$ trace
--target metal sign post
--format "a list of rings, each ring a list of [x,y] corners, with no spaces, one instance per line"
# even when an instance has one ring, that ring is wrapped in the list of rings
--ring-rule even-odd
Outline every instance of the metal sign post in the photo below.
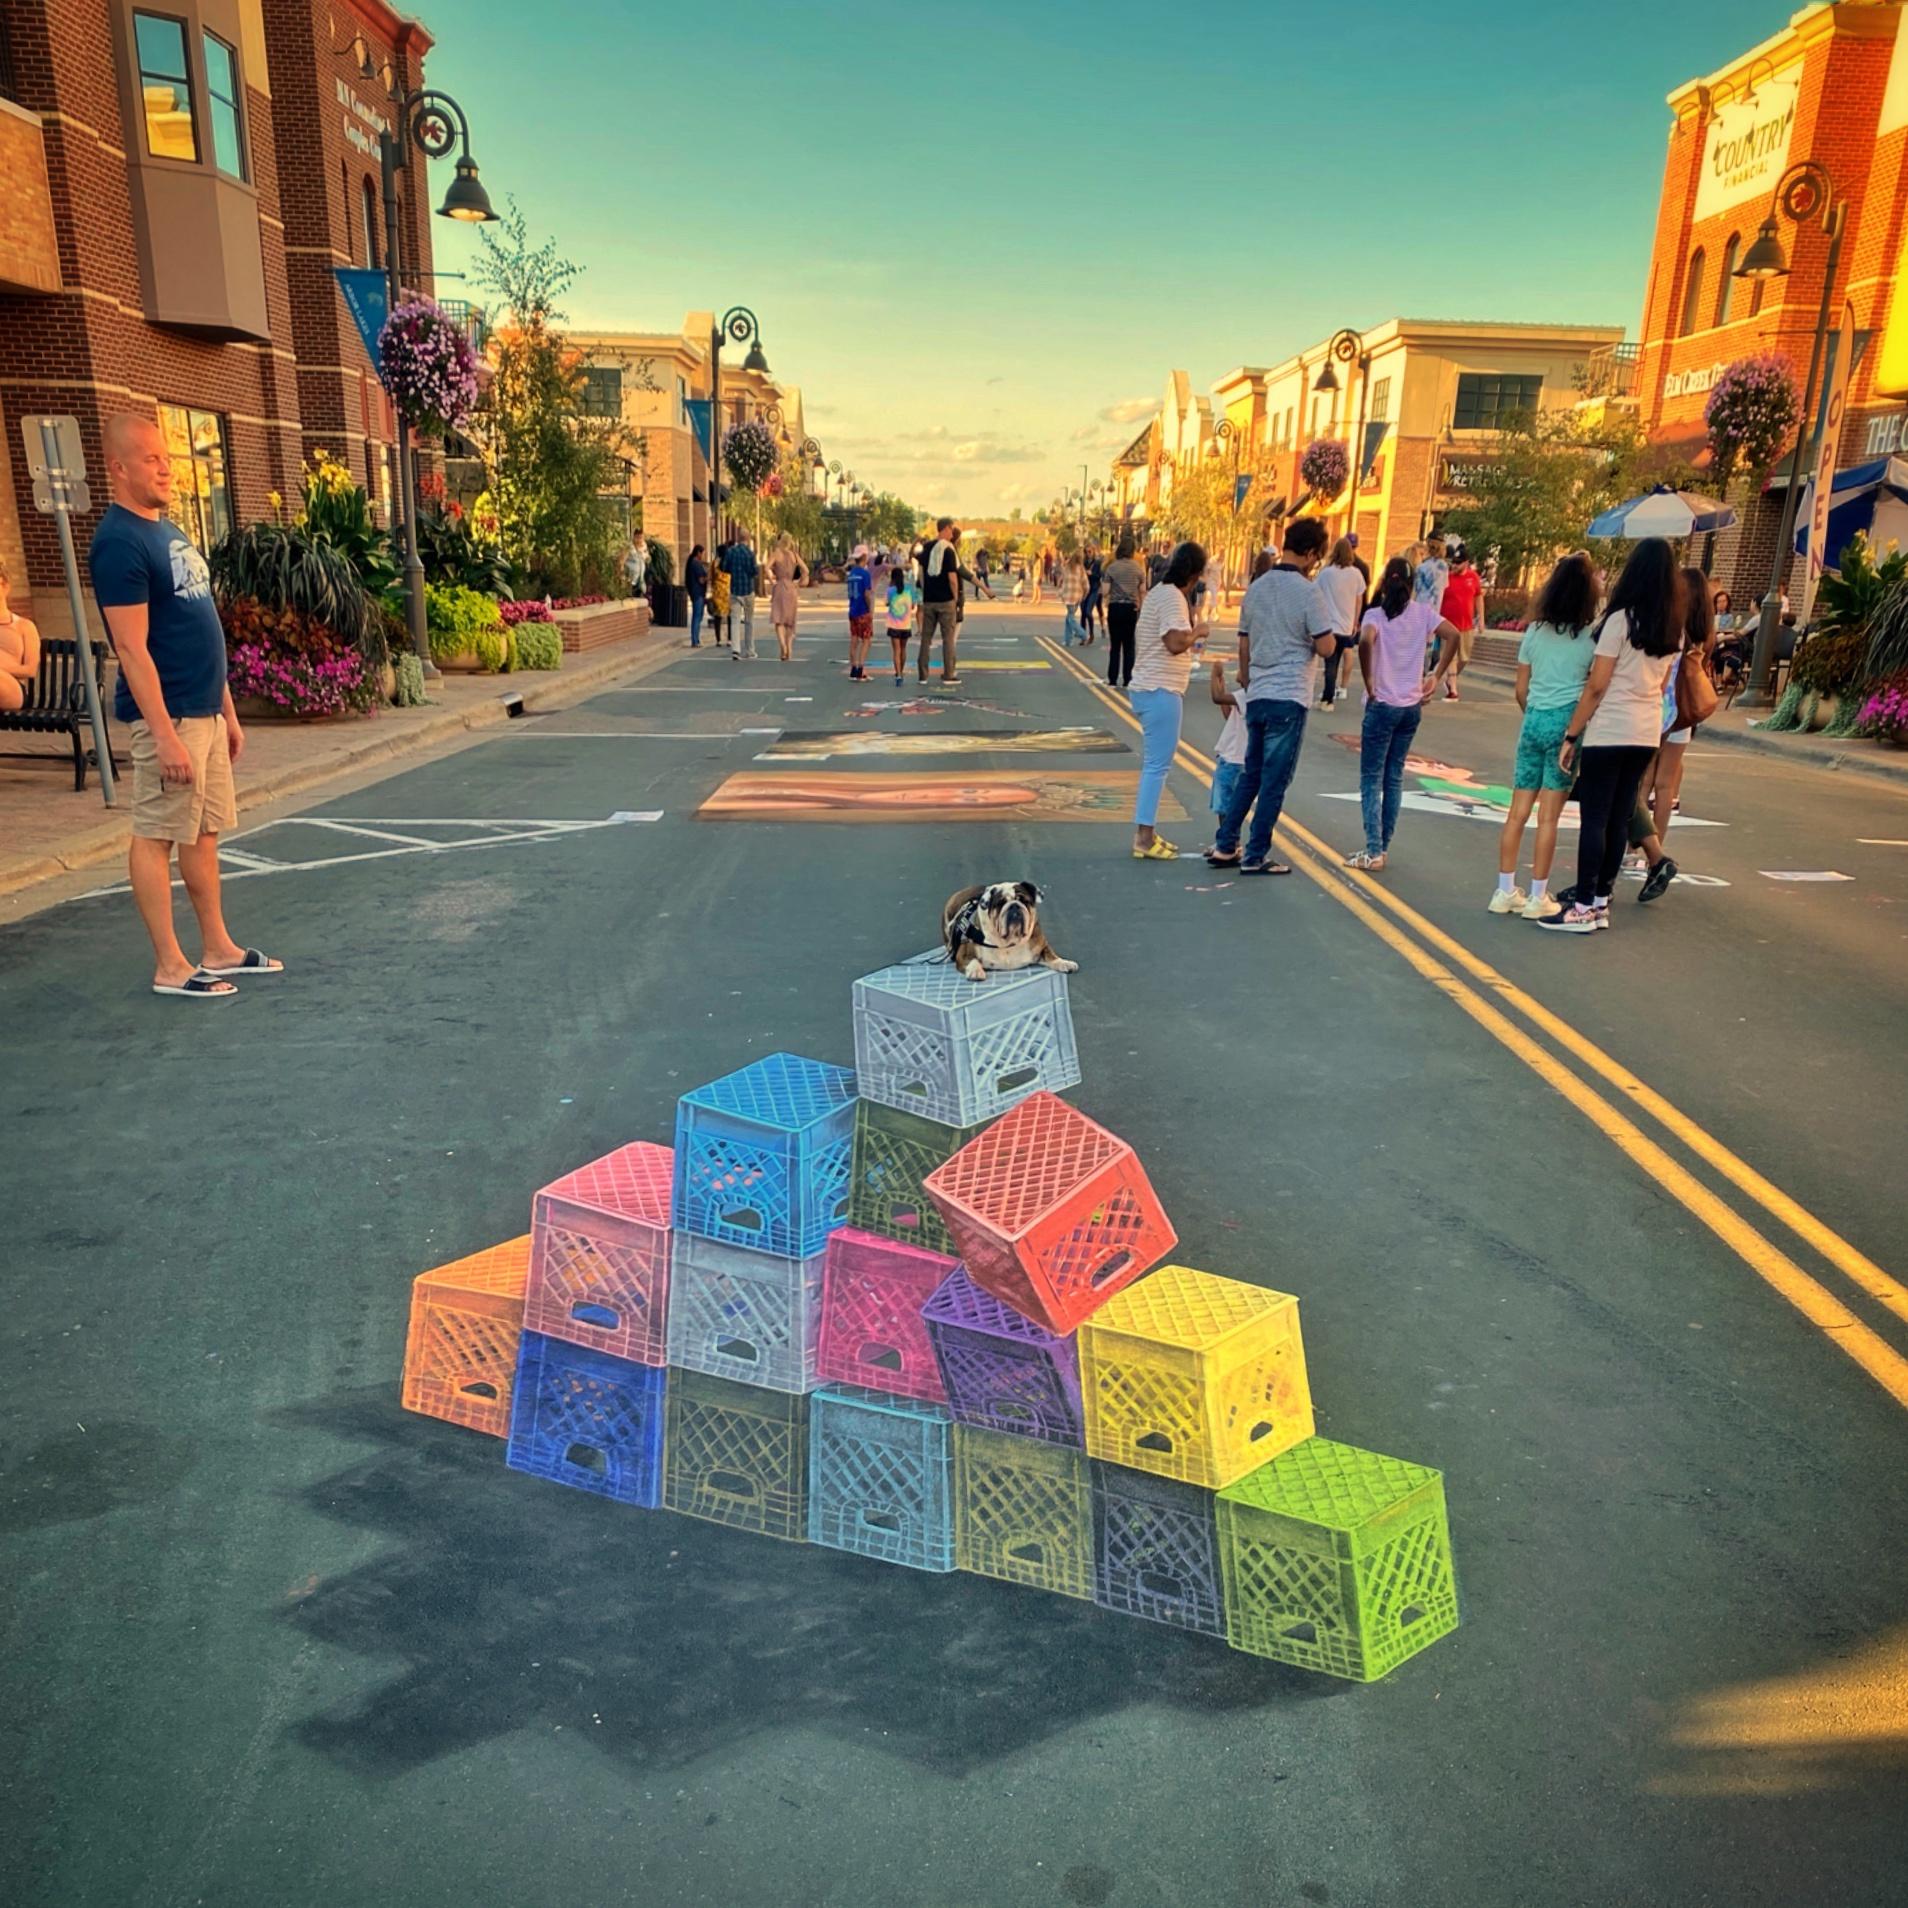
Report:
[[[58,528],[77,651],[104,804],[110,808],[116,806],[111,746],[99,697],[93,651],[87,626],[70,513],[89,513],[92,507],[78,422],[73,416],[24,416],[22,430],[37,510],[54,517]]]

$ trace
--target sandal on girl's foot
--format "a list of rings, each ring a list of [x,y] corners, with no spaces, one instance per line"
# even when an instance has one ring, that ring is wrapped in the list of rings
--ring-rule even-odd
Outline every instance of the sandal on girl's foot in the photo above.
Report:
[[[1157,838],[1146,848],[1134,847],[1132,851],[1133,858],[1145,860],[1156,860],[1177,859],[1180,853],[1175,846],[1161,838]]]
[[[183,982],[176,984],[154,982],[151,989],[155,995],[193,999],[226,999],[236,997],[238,989],[229,982],[201,969],[195,971]]]
[[[1238,868],[1242,859],[1242,852],[1236,849],[1229,854],[1221,853],[1215,847],[1204,850],[1204,858],[1209,866],[1216,868]]]
[[[1384,869],[1387,858],[1383,851],[1375,855],[1367,851],[1359,851],[1346,857],[1344,863],[1345,867],[1371,872],[1378,872]]]

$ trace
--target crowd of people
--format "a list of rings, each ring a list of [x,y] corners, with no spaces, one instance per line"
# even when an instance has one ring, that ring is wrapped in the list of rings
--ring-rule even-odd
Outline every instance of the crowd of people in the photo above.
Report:
[[[1658,899],[1678,873],[1663,844],[1680,794],[1688,741],[1714,708],[1715,595],[1701,570],[1679,568],[1666,540],[1639,541],[1610,588],[1584,551],[1562,558],[1544,584],[1520,644],[1514,690],[1522,717],[1490,911],[1578,935],[1609,928],[1611,899],[1628,848],[1642,855],[1642,901]],[[1371,874],[1385,869],[1400,816],[1406,763],[1426,705],[1441,693],[1452,700],[1482,621],[1483,584],[1469,555],[1437,538],[1391,559],[1372,589],[1351,538],[1332,539],[1318,519],[1298,518],[1285,525],[1280,553],[1263,552],[1239,609],[1236,680],[1215,659],[1209,670],[1211,699],[1226,711],[1210,802],[1218,821],[1206,862],[1245,876],[1281,876],[1292,870],[1272,855],[1272,839],[1298,762],[1308,713],[1345,695],[1337,677],[1355,651],[1365,699],[1360,738],[1360,801],[1364,840],[1346,865]],[[1138,605],[1129,697],[1143,735],[1131,854],[1137,859],[1176,860],[1180,850],[1157,833],[1158,807],[1179,742],[1193,662],[1211,631],[1205,549],[1193,541],[1179,545]],[[1559,894],[1548,886],[1563,807],[1574,796],[1580,817],[1576,883]],[[1528,890],[1516,878],[1532,811],[1538,818]]]

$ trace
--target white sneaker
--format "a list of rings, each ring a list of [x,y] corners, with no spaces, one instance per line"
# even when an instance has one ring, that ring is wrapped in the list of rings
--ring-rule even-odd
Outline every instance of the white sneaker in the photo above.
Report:
[[[1544,921],[1562,912],[1562,904],[1549,892],[1530,898],[1522,910],[1523,918],[1530,921]]]
[[[1505,915],[1526,910],[1528,898],[1521,888],[1513,886],[1510,890],[1499,890],[1493,893],[1488,905],[1488,911],[1494,915]]]

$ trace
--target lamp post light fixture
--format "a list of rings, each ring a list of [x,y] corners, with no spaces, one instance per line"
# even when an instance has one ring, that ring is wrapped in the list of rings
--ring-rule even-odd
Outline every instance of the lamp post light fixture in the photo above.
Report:
[[[717,500],[713,508],[714,540],[721,541],[722,521],[720,501],[723,489],[721,474],[721,440],[723,433],[721,393],[721,352],[724,339],[750,346],[741,368],[765,376],[769,374],[768,363],[762,350],[759,323],[751,309],[738,305],[730,308],[711,328],[711,420],[710,471],[712,496]]]
[[[1782,607],[1782,576],[1790,557],[1803,467],[1817,398],[1817,379],[1822,369],[1836,277],[1846,224],[1846,203],[1838,198],[1828,168],[1809,158],[1791,167],[1779,182],[1769,210],[1751,247],[1735,269],[1735,277],[1764,281],[1789,275],[1790,265],[1779,235],[1778,213],[1801,229],[1818,222],[1829,239],[1822,289],[1768,592],[1762,601],[1745,703],[1758,704],[1768,702]]]
[[[414,147],[428,158],[443,158],[458,148],[454,177],[437,214],[464,223],[494,222],[496,215],[470,153],[468,120],[461,106],[447,93],[421,88],[395,96],[393,124],[379,135],[380,178],[384,215],[387,313],[396,310],[402,298],[402,261],[397,193],[398,173],[411,171],[410,150]],[[416,462],[410,444],[408,427],[400,415],[397,422],[395,501],[407,620],[412,648],[427,679],[438,673],[430,658],[422,567],[417,542]],[[361,62],[370,77],[369,51]]]
[[[1357,421],[1349,448],[1346,515],[1346,534],[1356,531],[1358,495],[1363,482],[1363,444],[1370,379],[1371,356],[1364,348],[1361,333],[1346,327],[1336,332],[1326,345],[1326,358],[1312,387],[1315,392],[1336,394],[1341,387],[1336,365],[1351,367],[1358,380]],[[1349,397],[1345,413],[1350,416]]]
[[[815,473],[824,469],[825,465],[820,444],[814,437],[808,436],[803,439],[795,452],[804,467],[804,483],[809,495],[813,494]]]

